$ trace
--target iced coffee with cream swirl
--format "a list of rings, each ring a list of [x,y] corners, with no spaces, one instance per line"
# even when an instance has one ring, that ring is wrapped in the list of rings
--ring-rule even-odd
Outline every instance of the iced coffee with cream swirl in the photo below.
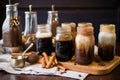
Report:
[[[77,29],[77,35],[75,41],[76,48],[75,52],[76,56],[76,63],[84,65],[88,65],[89,64],[93,61],[94,53],[94,37],[93,33],[94,35],[93,30],[95,28],[92,27],[92,23],[88,23],[84,22],[86,23],[79,23]]]
[[[101,58],[101,59],[105,61],[109,61],[113,59],[114,57],[115,52],[116,38],[115,29],[115,25],[113,24],[101,24],[100,27],[100,31],[98,37],[98,54]]]

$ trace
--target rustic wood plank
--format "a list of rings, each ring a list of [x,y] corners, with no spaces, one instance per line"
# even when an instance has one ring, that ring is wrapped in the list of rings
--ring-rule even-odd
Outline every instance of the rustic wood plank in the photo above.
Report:
[[[77,65],[79,64],[75,65],[73,60],[71,63],[71,61],[69,62],[61,62],[62,65],[68,69],[80,72],[84,72],[95,75],[102,75],[110,73],[110,72],[120,64],[120,57],[116,56],[115,56],[113,60],[108,62],[104,62],[105,66],[102,66],[98,64],[100,63],[96,63],[94,60],[91,64],[87,65]]]

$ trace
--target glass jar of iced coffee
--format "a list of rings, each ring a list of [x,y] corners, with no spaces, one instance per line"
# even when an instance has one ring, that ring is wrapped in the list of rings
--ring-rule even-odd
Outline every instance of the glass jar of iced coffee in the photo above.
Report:
[[[116,38],[115,29],[115,25],[113,24],[101,24],[100,27],[100,31],[98,37],[98,55],[100,56],[102,60],[107,61],[112,60],[114,57],[115,52]]]
[[[71,28],[71,33],[73,40],[73,54],[75,54],[75,43],[76,31],[76,24],[73,22],[63,22],[65,23],[61,23],[61,26],[63,29],[69,27]]]
[[[49,56],[51,54],[52,48],[52,34],[50,29],[48,25],[44,24],[40,24],[42,25],[38,25],[38,28],[36,34],[36,48],[40,55],[44,52],[46,52]]]
[[[76,63],[84,65],[88,65],[89,64],[93,61],[94,53],[94,45],[95,43],[94,38],[94,34],[93,29],[94,29],[92,25],[92,23],[82,22],[84,23],[78,23],[77,31],[77,35],[75,41],[76,48],[75,52],[76,58]]]
[[[66,28],[58,27],[57,28],[57,33],[55,39],[56,43],[55,41],[55,48],[56,56],[59,61],[67,61],[71,59],[73,55],[73,39],[71,33],[71,28],[66,26]]]

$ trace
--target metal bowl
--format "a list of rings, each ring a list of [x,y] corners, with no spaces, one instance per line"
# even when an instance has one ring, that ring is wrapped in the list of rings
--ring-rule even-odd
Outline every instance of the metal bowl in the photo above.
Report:
[[[11,59],[10,63],[12,67],[17,68],[21,68],[25,66],[25,60],[24,56],[12,56]]]

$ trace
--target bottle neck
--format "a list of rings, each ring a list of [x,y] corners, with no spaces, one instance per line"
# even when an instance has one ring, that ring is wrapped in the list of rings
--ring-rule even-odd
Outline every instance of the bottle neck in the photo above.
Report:
[[[18,16],[18,13],[15,11],[6,11],[6,18],[12,18]]]
[[[48,12],[48,20],[47,21],[48,23],[54,21],[58,21],[58,13],[50,12]]]
[[[29,12],[30,11],[26,11],[25,14],[25,27],[24,36],[28,35],[29,34],[34,34],[36,32],[37,28],[37,12],[33,11]]]
[[[18,16],[18,12],[17,7],[16,5],[6,5],[6,18],[10,18],[17,17]]]

